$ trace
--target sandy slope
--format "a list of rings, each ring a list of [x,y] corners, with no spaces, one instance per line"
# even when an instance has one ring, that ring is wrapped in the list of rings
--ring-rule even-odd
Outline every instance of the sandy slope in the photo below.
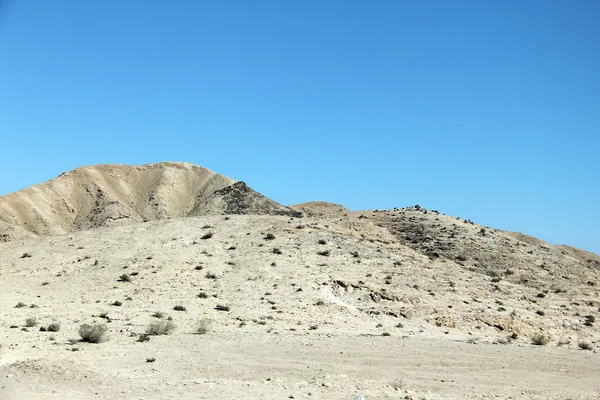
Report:
[[[120,225],[173,217],[185,216],[215,191],[234,183],[232,179],[216,174],[210,170],[186,163],[159,163],[140,166],[110,165],[99,165],[78,168],[49,181],[17,192],[0,197],[0,239],[9,240],[40,235],[51,235],[98,227]]]
[[[597,323],[585,324],[589,316],[599,317],[598,269],[592,254],[581,257],[562,248],[522,242],[499,230],[480,235],[481,227],[423,210],[401,209],[382,212],[372,211],[332,217],[304,218],[246,215],[191,217],[88,230],[54,237],[31,239],[0,244],[0,365],[0,399],[56,398],[65,399],[105,398],[182,399],[282,398],[351,399],[361,394],[368,399],[514,398],[595,399],[600,395]],[[147,343],[136,341],[160,310],[171,316],[177,327],[172,335],[152,337]],[[77,342],[79,325],[92,322],[107,323],[110,340],[99,345]],[[210,320],[210,331],[203,336],[194,333],[200,319]],[[547,346],[532,346],[531,337],[541,333],[550,340]],[[55,320],[62,324],[59,333],[38,331]],[[512,274],[492,274],[503,262],[511,262]],[[26,318],[37,318],[38,326],[25,328]],[[586,340],[595,350],[580,350],[577,344]],[[132,282],[118,281],[123,273],[131,275]],[[494,248],[497,258],[480,258]],[[227,305],[230,311],[217,311],[217,305]],[[186,306],[186,311],[172,310],[176,305]],[[424,239],[436,232],[436,240]],[[562,291],[549,290],[559,284]],[[28,306],[14,308],[19,301]]]

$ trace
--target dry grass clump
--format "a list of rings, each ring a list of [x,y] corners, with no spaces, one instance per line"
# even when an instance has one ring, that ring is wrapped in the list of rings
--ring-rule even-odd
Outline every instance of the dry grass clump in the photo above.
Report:
[[[26,327],[35,327],[38,323],[36,318],[30,317],[32,318],[27,318],[25,323]]]
[[[208,239],[212,238],[214,234],[212,233],[214,232],[208,232],[202,236],[201,239],[205,240]]]
[[[206,318],[199,321],[195,331],[199,334],[207,334],[210,330],[212,326],[212,321],[209,319],[206,319]]]
[[[159,321],[151,323],[146,330],[147,335],[166,335],[170,334],[175,330],[175,326],[173,322],[168,320]]]
[[[82,340],[82,341],[90,343],[101,343],[108,340],[107,333],[108,329],[106,324],[84,324],[80,326],[80,327],[78,332]]]
[[[218,278],[216,274],[211,272],[207,272],[205,275],[206,278],[211,279],[216,279]]]
[[[546,336],[542,334],[536,334],[531,338],[532,344],[541,346],[546,345],[550,342],[549,338]]]
[[[60,330],[61,324],[58,322],[53,322],[45,329],[50,332],[57,332]]]
[[[591,344],[587,342],[583,341],[581,341],[578,343],[578,347],[583,350],[592,350],[593,348]]]

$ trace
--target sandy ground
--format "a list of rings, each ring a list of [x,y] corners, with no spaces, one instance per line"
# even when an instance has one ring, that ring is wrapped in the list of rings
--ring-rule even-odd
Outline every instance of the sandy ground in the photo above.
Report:
[[[598,280],[598,271],[576,260],[561,266],[565,291],[537,297],[542,287],[561,278],[552,271],[518,264],[514,275],[500,281],[470,265],[463,265],[442,257],[434,259],[400,242],[381,221],[356,215],[296,219],[287,217],[234,215],[184,218],[83,231],[70,234],[0,244],[0,399],[113,399],[280,399],[284,398],[353,399],[360,395],[367,399],[448,399],[481,398],[600,399],[598,327],[582,322],[598,314],[597,287],[586,283]],[[158,310],[177,325],[174,333],[138,342]],[[107,324],[109,341],[97,344],[81,343],[77,330],[84,323]],[[519,248],[530,257],[560,257],[551,251],[534,252],[538,243]],[[533,334],[544,334],[550,341],[545,347],[531,344]],[[39,331],[53,322],[62,324],[58,332]],[[207,334],[196,334],[200,319],[208,322]],[[535,284],[517,277],[536,273]],[[592,351],[578,348],[581,341],[589,341]],[[35,326],[26,327],[26,319],[35,318]],[[130,283],[119,279],[124,273],[130,275]],[[175,306],[185,306],[185,311],[174,311]],[[467,227],[476,235],[478,227]],[[496,241],[505,239],[500,232]]]
[[[0,381],[2,399],[84,399],[88,398],[111,399],[259,399],[353,399],[360,395],[368,399],[454,399],[475,398],[596,399],[600,397],[600,360],[594,353],[561,348],[475,344],[436,339],[416,338],[348,336],[314,336],[308,337],[270,334],[232,334],[196,335],[189,333],[156,338],[149,342],[129,345],[108,342],[104,344],[79,346],[79,352],[68,351],[65,345],[58,344],[62,351],[55,353],[54,357],[17,362],[2,366]],[[156,358],[154,363],[147,363],[146,358]]]

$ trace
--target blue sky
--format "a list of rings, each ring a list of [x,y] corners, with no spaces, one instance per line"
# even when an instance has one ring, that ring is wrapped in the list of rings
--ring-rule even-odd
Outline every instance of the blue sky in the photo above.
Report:
[[[0,0],[0,170],[0,194],[16,191],[82,165],[105,163],[139,164],[162,161],[188,161],[243,181],[284,205],[319,199],[344,204],[352,209],[383,209],[417,204],[489,226],[531,234],[555,244],[565,243],[600,253],[600,23],[600,1],[410,1],[303,0],[251,1],[63,0]]]

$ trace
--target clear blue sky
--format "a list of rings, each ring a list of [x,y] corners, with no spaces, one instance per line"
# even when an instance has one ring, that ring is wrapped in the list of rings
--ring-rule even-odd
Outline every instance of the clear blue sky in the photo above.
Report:
[[[555,244],[565,243],[600,253],[600,2],[592,0],[413,1],[299,0],[253,1],[63,0],[0,0],[0,194],[16,191],[82,165],[102,163],[138,164],[170,160],[191,162],[243,181],[284,205],[318,199],[341,203],[352,209],[381,209],[417,204],[489,226],[531,234]]]

